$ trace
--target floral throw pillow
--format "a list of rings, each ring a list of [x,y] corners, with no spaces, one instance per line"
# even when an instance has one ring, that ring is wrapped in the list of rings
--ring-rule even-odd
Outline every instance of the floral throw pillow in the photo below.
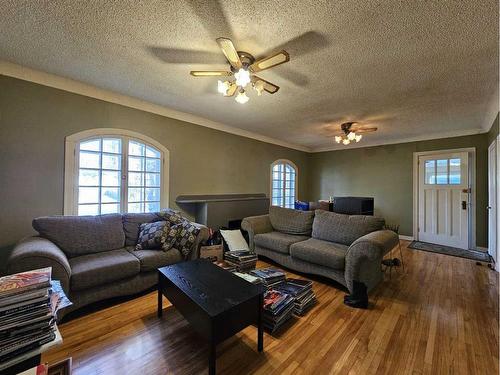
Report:
[[[171,226],[177,224],[181,223],[186,220],[178,212],[168,209],[167,210],[161,211],[157,214],[160,217],[164,220],[168,222]]]
[[[135,250],[158,250],[162,249],[162,236],[166,229],[170,227],[169,223],[165,221],[156,221],[158,222],[144,223],[140,225],[138,238]]]
[[[187,220],[183,219],[182,221],[169,227],[164,230],[161,240],[163,250],[166,251],[170,250],[172,248],[176,248],[183,254],[184,258],[188,257],[199,233],[200,229]]]

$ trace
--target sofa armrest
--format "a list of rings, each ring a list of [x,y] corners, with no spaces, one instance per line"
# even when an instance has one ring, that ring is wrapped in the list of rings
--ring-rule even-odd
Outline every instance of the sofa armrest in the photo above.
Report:
[[[193,246],[188,258],[190,260],[198,259],[199,257],[200,252],[200,248],[203,244],[207,242],[209,238],[209,230],[207,226],[198,223],[192,222],[191,224],[195,225],[200,231]]]
[[[365,283],[369,291],[379,283],[382,278],[381,262],[384,255],[394,248],[398,244],[399,238],[395,232],[388,230],[380,230],[368,234],[359,238],[351,244],[347,251],[345,261],[345,277],[348,289],[352,292],[352,285],[354,280]]]
[[[7,261],[7,270],[9,274],[47,267],[52,267],[52,278],[60,281],[64,291],[69,295],[71,273],[71,269],[67,257],[59,247],[48,239],[36,236],[32,236],[21,240],[14,248]]]
[[[241,225],[241,229],[242,229],[248,232],[249,240],[249,246],[252,251],[254,250],[254,236],[258,234],[271,232],[273,229],[268,214],[264,215],[248,217],[243,219]]]

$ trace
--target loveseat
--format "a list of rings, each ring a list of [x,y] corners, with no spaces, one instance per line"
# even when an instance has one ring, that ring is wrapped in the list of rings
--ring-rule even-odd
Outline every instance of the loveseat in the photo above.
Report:
[[[167,251],[157,250],[135,250],[140,224],[157,221],[166,220],[158,213],[130,213],[128,214],[111,214],[96,216],[52,216],[33,219],[33,226],[41,235],[28,237],[17,244],[9,258],[7,265],[8,273],[12,273],[52,266],[52,278],[60,280],[63,288],[73,303],[71,307],[65,309],[65,313],[91,303],[113,297],[135,294],[152,287],[158,282],[157,268],[182,261],[184,257],[178,249],[173,248]],[[187,259],[199,258],[199,246],[209,238],[208,228],[200,224],[192,223],[200,229]]]
[[[398,237],[395,232],[384,229],[385,219],[371,216],[339,214],[322,210],[310,211],[301,211],[271,206],[268,215],[248,217],[242,221],[242,229],[248,232],[250,248],[260,256],[264,256],[290,269],[301,272],[319,275],[335,280],[348,288],[352,294],[354,280],[364,283],[370,291],[382,280],[381,260],[384,256],[398,244]]]

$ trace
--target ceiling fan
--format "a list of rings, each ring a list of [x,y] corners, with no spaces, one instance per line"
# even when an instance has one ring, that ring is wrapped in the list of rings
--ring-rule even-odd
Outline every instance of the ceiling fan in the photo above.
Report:
[[[231,97],[237,92],[235,99],[238,103],[243,104],[249,100],[245,90],[246,86],[251,83],[259,96],[265,91],[271,94],[276,93],[280,87],[257,76],[255,73],[262,71],[287,62],[290,60],[289,54],[284,50],[282,50],[269,56],[257,60],[249,53],[242,51],[237,51],[230,39],[222,37],[215,39],[230,65],[230,70],[198,71],[191,71],[190,74],[196,77],[227,77],[225,81],[218,80],[218,92],[226,96]]]
[[[334,139],[336,143],[341,143],[348,146],[351,142],[359,142],[362,138],[362,134],[365,133],[377,131],[377,127],[359,127],[356,122],[346,122],[341,124],[341,131],[340,135],[336,135]]]

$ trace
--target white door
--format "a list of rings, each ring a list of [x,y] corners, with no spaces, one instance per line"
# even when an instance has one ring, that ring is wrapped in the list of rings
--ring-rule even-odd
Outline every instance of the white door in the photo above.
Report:
[[[488,237],[488,251],[495,261],[497,260],[497,251],[496,247],[497,243],[497,204],[496,200],[497,196],[497,165],[496,167],[497,158],[496,141],[489,146],[488,153],[488,218],[489,222],[488,229],[489,236]]]
[[[421,241],[464,249],[468,249],[469,239],[469,227],[468,222],[470,205],[469,200],[470,194],[468,160],[468,152],[457,152],[442,154],[427,154],[419,157],[419,177],[418,214],[419,218],[418,239]]]

